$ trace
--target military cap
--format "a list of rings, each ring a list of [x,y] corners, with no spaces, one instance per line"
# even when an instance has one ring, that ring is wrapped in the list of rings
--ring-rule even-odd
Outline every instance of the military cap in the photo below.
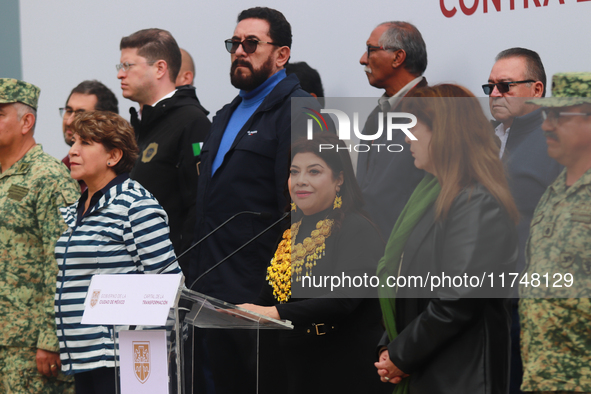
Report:
[[[545,107],[564,107],[585,104],[591,104],[591,72],[570,72],[568,73],[558,73],[553,76],[552,83],[552,97],[529,100],[528,103],[539,105]]]
[[[28,105],[36,110],[37,108],[40,91],[40,88],[32,84],[12,78],[0,78],[0,103],[14,103],[19,102]]]

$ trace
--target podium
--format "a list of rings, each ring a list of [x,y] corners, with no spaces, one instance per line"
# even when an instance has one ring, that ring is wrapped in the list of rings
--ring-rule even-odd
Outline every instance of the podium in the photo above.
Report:
[[[225,329],[248,329],[257,330],[257,354],[259,345],[258,331],[262,329],[293,329],[291,322],[269,318],[214,298],[185,288],[182,275],[146,275],[95,275],[92,279],[87,295],[82,323],[114,326],[114,337],[116,377],[119,392],[123,394],[138,393],[156,393],[185,394],[185,363],[193,362],[193,354],[184,355],[185,343],[188,331],[191,327]]]

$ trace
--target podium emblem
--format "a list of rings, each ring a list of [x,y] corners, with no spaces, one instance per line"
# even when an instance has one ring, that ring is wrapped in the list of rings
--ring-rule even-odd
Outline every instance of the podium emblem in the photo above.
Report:
[[[90,301],[90,305],[91,307],[95,307],[100,297],[101,290],[93,290],[92,296]]]
[[[136,377],[141,384],[145,383],[148,379],[150,375],[150,341],[142,342],[136,342],[132,342],[133,346],[133,358],[134,366],[133,366]]]

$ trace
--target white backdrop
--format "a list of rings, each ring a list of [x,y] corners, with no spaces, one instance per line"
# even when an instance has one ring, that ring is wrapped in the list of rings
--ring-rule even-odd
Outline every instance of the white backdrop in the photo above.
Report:
[[[307,0],[291,1],[269,0],[261,3],[232,0],[209,1],[169,0],[110,0],[92,1],[70,0],[20,0],[23,78],[41,88],[36,137],[47,152],[60,159],[67,154],[68,148],[63,141],[58,108],[63,106],[71,89],[84,79],[98,79],[114,91],[118,98],[121,116],[129,118],[128,108],[135,104],[121,96],[115,68],[120,56],[119,43],[121,38],[143,28],[156,27],[169,30],[180,45],[191,53],[195,60],[197,94],[202,104],[211,112],[210,117],[238,93],[229,82],[230,55],[225,50],[223,41],[232,36],[238,13],[244,9],[260,5],[279,9],[291,24],[293,34],[292,61],[306,61],[321,73],[326,97],[378,97],[382,92],[370,87],[359,61],[370,33],[378,23],[390,20],[404,20],[415,24],[422,33],[427,45],[429,64],[425,74],[430,84],[442,82],[455,82],[466,86],[478,96],[483,96],[480,85],[486,82],[496,54],[507,47],[521,46],[537,51],[543,60],[548,76],[560,71],[591,71],[591,52],[589,48],[591,33],[591,0],[404,0],[330,1]],[[455,15],[450,18],[443,15],[442,4],[447,10],[456,9]],[[466,15],[461,6],[475,7],[472,15]]]

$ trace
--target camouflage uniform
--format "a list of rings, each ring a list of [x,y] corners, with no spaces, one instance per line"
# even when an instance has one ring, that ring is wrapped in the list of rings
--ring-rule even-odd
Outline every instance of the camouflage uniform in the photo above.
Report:
[[[591,302],[589,298],[523,298],[528,297],[591,297],[591,169],[570,187],[566,188],[566,169],[547,190],[536,209],[531,226],[528,247],[528,264],[525,270],[531,280],[531,273],[549,273],[549,287],[521,286],[522,298],[519,306],[522,329],[521,344],[524,369],[523,383],[521,387],[522,391],[578,391],[591,392]],[[566,288],[563,280],[561,288],[551,286],[557,281],[552,276],[556,273],[571,273],[574,280],[572,287]]]
[[[58,269],[54,256],[55,243],[66,227],[58,210],[75,202],[79,196],[79,185],[70,176],[65,166],[56,159],[43,152],[41,146],[37,145],[30,149],[25,156],[0,175],[0,283],[0,391],[15,393],[60,393],[74,391],[71,383],[64,384],[65,376],[46,378],[37,371],[35,356],[37,348],[59,353],[54,316],[54,300],[56,277]]]

